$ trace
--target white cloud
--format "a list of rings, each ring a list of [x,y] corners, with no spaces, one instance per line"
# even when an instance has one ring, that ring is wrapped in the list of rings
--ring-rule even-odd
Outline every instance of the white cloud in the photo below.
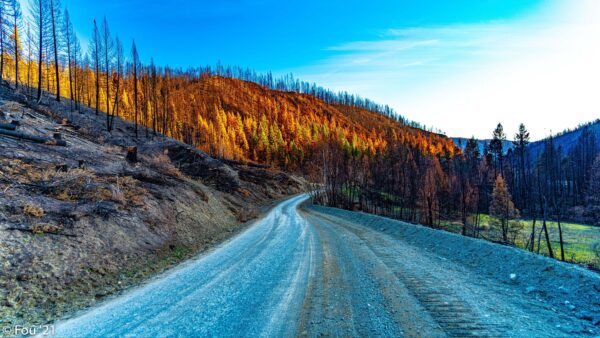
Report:
[[[294,71],[301,77],[338,90],[349,90],[383,103],[388,103],[409,118],[445,130],[449,135],[488,137],[498,121],[503,122],[510,135],[522,121],[529,127],[534,138],[542,138],[551,131],[555,132],[600,117],[600,2],[593,0],[558,0],[550,3],[536,14],[508,21],[401,29],[390,29],[377,41],[352,42],[330,48],[331,57],[317,65]]]

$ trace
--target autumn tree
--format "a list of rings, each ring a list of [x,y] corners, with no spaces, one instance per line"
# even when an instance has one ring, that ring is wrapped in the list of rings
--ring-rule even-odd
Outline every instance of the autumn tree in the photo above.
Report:
[[[519,212],[515,207],[507,186],[502,176],[498,175],[496,178],[495,185],[492,194],[492,201],[490,207],[490,214],[498,219],[501,225],[502,239],[504,243],[509,243],[509,224],[510,220],[519,217]]]
[[[467,235],[468,221],[468,216],[471,211],[472,206],[475,195],[474,188],[472,181],[472,167],[467,155],[463,154],[459,154],[453,158],[453,164],[452,189],[456,207],[460,211],[462,227],[461,235]],[[473,153],[468,155],[473,156]]]
[[[435,158],[424,158],[421,165],[423,174],[420,184],[420,202],[422,213],[421,217],[425,224],[434,227],[438,218],[440,204],[439,197],[440,190],[443,185],[444,174],[441,167],[438,159],[434,157]]]

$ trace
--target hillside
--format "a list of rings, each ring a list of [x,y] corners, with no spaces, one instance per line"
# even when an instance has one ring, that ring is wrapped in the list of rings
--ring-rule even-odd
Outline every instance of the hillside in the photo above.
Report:
[[[560,146],[563,156],[567,154],[575,147],[585,128],[588,128],[591,133],[595,135],[596,147],[600,150],[600,119],[593,122],[577,128],[573,130],[566,131],[559,134],[552,139],[557,150]],[[530,143],[528,150],[529,150],[532,158],[537,158],[541,154],[544,149],[544,140]]]
[[[0,243],[0,261],[0,325],[48,322],[76,308],[84,307],[221,241],[241,229],[241,224],[258,216],[264,206],[278,199],[303,190],[304,182],[290,175],[264,167],[217,160],[200,151],[174,140],[159,135],[135,139],[131,137],[134,126],[117,118],[112,134],[104,130],[105,114],[95,115],[91,109],[83,108],[77,113],[70,112],[68,104],[60,104],[46,97],[40,106],[4,86],[0,90],[0,123],[15,122],[17,132],[52,139],[53,134],[60,135],[60,139],[41,143],[0,135]],[[137,147],[137,157],[125,158],[132,146]]]
[[[202,76],[197,79],[189,79],[184,76],[175,76],[169,79],[168,88],[172,120],[164,121],[167,117],[151,114],[144,120],[145,124],[175,138],[189,143],[214,156],[236,160],[257,162],[294,170],[305,164],[310,163],[310,159],[324,142],[333,141],[360,151],[374,153],[384,150],[392,140],[420,150],[424,153],[436,155],[455,152],[452,141],[443,136],[404,125],[381,114],[349,105],[331,104],[311,95],[273,90],[251,82],[217,76]],[[131,120],[135,118],[124,101],[126,118]]]

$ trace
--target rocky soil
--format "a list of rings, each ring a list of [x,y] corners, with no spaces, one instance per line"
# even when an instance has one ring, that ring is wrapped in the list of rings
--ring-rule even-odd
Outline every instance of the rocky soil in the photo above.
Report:
[[[258,216],[262,207],[275,200],[302,191],[306,183],[298,178],[260,166],[218,160],[179,142],[141,129],[139,138],[134,138],[133,125],[117,119],[112,134],[105,131],[106,116],[85,108],[73,112],[69,103],[58,103],[47,97],[40,105],[29,101],[24,96],[4,86],[0,90],[0,123],[19,122],[18,132],[51,138],[59,132],[67,147],[59,146],[54,142],[42,144],[0,135],[0,327],[46,323],[80,308],[86,307],[229,237],[242,227],[243,223]],[[128,147],[137,147],[137,162],[126,159]]]
[[[409,320],[402,316],[399,321],[407,323],[405,329],[415,326],[413,333],[405,331],[409,336],[437,336],[434,329],[437,324],[443,336],[575,337],[584,336],[598,336],[600,332],[600,275],[575,265],[561,262],[511,247],[372,215],[312,205],[307,208],[310,222],[316,225],[322,239],[332,237],[331,230],[339,238],[344,233],[346,238],[328,241],[339,247],[338,251],[359,252],[353,256],[360,256],[362,250],[366,256],[376,255],[383,264],[381,269],[400,283],[398,287],[387,280],[381,283],[383,289],[392,288],[391,295],[402,298],[402,311],[408,312]],[[419,320],[413,319],[421,306],[431,318],[429,324],[418,321],[427,319],[427,315],[417,316]],[[362,264],[371,268],[375,277],[378,273],[377,263]],[[352,254],[339,260],[340,264],[350,265]],[[415,298],[417,306],[411,308],[409,298]],[[325,328],[324,324],[316,327],[316,334]],[[401,290],[407,290],[410,297],[404,297]],[[332,299],[339,303],[342,298],[338,295]],[[363,284],[367,274],[360,274]],[[309,334],[314,327],[307,325]],[[394,304],[389,300],[384,304]]]

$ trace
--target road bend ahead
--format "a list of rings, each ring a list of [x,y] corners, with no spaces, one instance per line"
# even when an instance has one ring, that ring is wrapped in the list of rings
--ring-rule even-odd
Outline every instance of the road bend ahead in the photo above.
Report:
[[[60,337],[116,337],[293,336],[409,336],[430,337],[463,336],[565,336],[564,326],[569,324],[569,318],[562,319],[537,300],[530,299],[449,260],[421,250],[401,240],[349,219],[331,214],[324,209],[298,210],[299,205],[308,197],[300,196],[283,202],[245,231],[207,254],[188,262],[153,281],[88,311],[81,316],[56,324],[56,335]],[[559,329],[555,323],[567,322]]]

